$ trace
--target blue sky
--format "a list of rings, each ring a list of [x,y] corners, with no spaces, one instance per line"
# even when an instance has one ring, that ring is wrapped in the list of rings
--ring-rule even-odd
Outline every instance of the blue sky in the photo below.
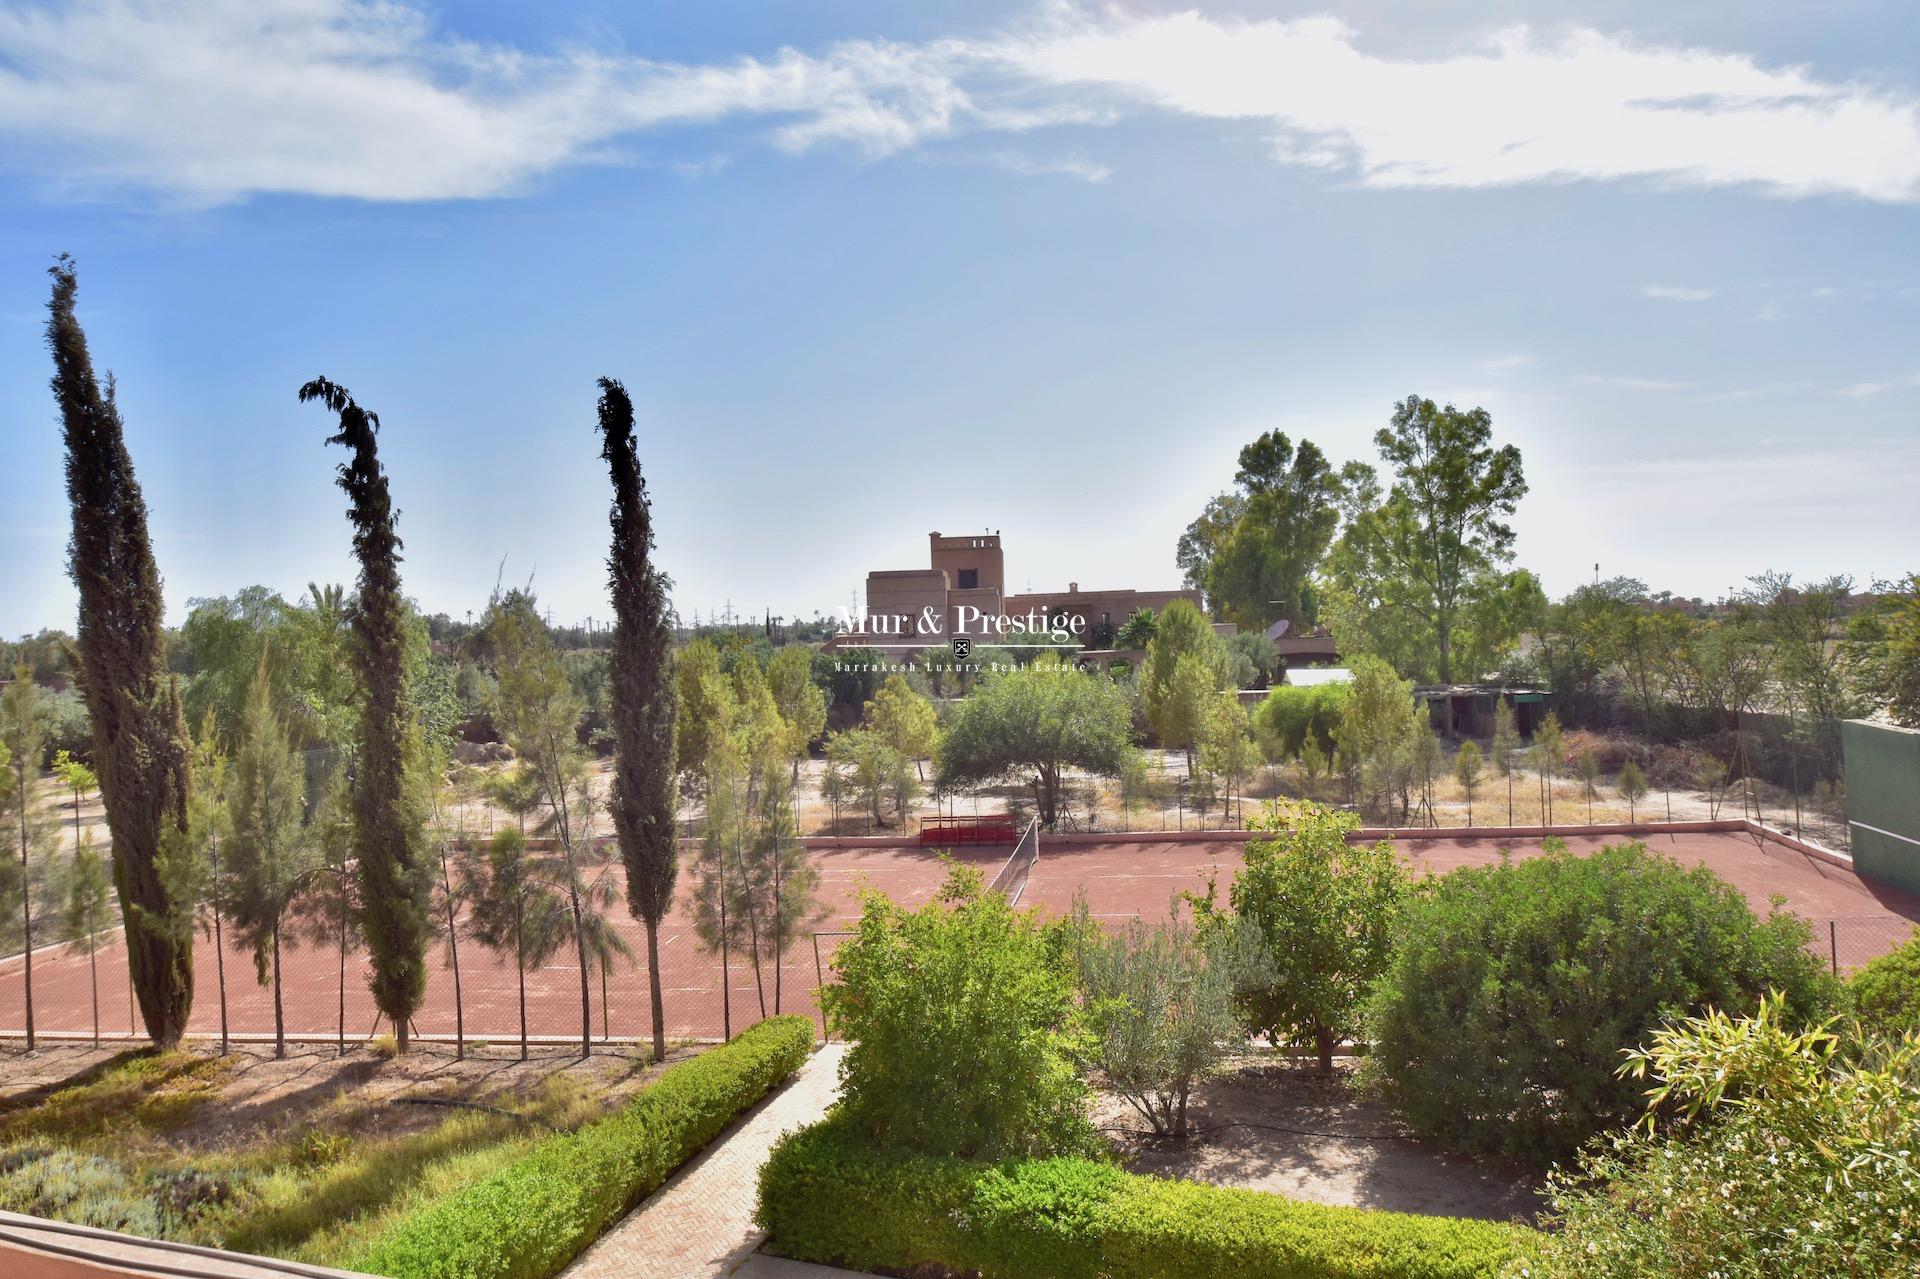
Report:
[[[1271,426],[1365,460],[1392,401],[1411,393],[1483,405],[1527,458],[1519,553],[1557,595],[1601,570],[1712,597],[1765,568],[1873,580],[1920,566],[1920,44],[1907,6],[1415,4],[1177,6],[1032,4],[374,5],[349,0],[53,5],[0,3],[0,633],[72,623],[59,443],[40,334],[50,256],[75,253],[95,359],[115,372],[175,619],[189,600],[260,581],[288,592],[353,576],[324,417],[294,390],[324,372],[378,411],[407,547],[406,586],[428,609],[478,609],[498,571],[534,582],[558,618],[603,617],[606,479],[593,438],[594,378],[614,374],[634,392],[664,560],[681,610],[809,613],[846,604],[868,569],[922,565],[927,531],[1002,530],[1016,586],[1173,586],[1178,532],[1231,475],[1238,446]]]

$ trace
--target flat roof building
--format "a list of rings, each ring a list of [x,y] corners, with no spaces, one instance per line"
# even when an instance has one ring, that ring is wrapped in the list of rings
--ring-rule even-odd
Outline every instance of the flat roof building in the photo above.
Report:
[[[1027,633],[996,629],[993,619],[1023,619],[1034,615],[1048,620],[1048,630],[1066,629],[1079,644],[1102,648],[1137,609],[1161,610],[1178,598],[1202,607],[1201,592],[1190,589],[1157,590],[1105,589],[1084,591],[1073,581],[1065,592],[1007,593],[1002,537],[997,533],[945,537],[937,531],[930,533],[928,569],[875,570],[866,575],[866,617],[827,644],[828,649],[887,645],[899,649],[931,647],[965,635],[979,645],[1016,647],[1029,641]]]

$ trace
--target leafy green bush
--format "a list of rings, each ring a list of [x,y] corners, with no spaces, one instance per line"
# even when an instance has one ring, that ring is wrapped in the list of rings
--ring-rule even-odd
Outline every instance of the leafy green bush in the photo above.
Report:
[[[1088,1092],[1074,1065],[1078,1037],[1068,928],[1043,924],[1035,912],[1014,912],[1000,893],[985,890],[979,872],[956,864],[936,900],[907,911],[876,891],[863,893],[863,915],[854,936],[840,947],[832,964],[840,981],[823,989],[822,1000],[833,1025],[852,1044],[842,1064],[842,1109],[870,1141],[937,1153],[994,1158],[1090,1147],[1094,1137],[1085,1112]]]
[[[1549,1181],[1551,1232],[1531,1238],[1525,1272],[1538,1279],[1647,1279],[1714,1275],[1730,1279],[1795,1279],[1799,1276],[1893,1276],[1920,1273],[1920,1168],[1913,1134],[1920,1130],[1920,1042],[1880,1043],[1864,1055],[1872,1064],[1846,1066],[1838,1039],[1829,1030],[1794,1031],[1781,1001],[1769,998],[1751,1019],[1713,1013],[1657,1034],[1647,1051],[1634,1054],[1632,1074],[1655,1078],[1650,1115],[1670,1122],[1642,1124],[1587,1153],[1576,1172]]]
[[[1235,914],[1257,935],[1272,963],[1263,980],[1243,987],[1241,1003],[1248,1028],[1273,1042],[1314,1046],[1321,1071],[1330,1075],[1335,1044],[1359,1031],[1362,1008],[1389,961],[1396,923],[1408,892],[1405,872],[1387,839],[1363,847],[1347,842],[1360,823],[1356,815],[1305,802],[1267,806],[1245,848],[1245,866],[1235,874],[1228,896]],[[1222,918],[1215,914],[1210,899],[1195,903],[1204,920]]]
[[[1637,1088],[1617,1073],[1622,1056],[1671,1018],[1715,1007],[1748,1012],[1770,988],[1786,991],[1790,1014],[1807,1022],[1832,1009],[1835,984],[1805,947],[1810,933],[1802,920],[1779,912],[1756,922],[1742,894],[1703,868],[1687,869],[1633,841],[1577,858],[1551,840],[1547,854],[1535,860],[1455,871],[1438,879],[1401,917],[1395,953],[1369,1010],[1375,1050],[1367,1065],[1370,1078],[1414,1130],[1465,1150],[1509,1155],[1540,1163],[1567,1157],[1592,1137],[1641,1113]]]
[[[813,1045],[813,1027],[805,1017],[783,1016],[761,1022],[731,1042],[671,1068],[622,1110],[599,1123],[543,1141],[520,1161],[399,1221],[348,1263],[348,1268],[405,1279],[542,1279],[555,1274],[614,1221],[660,1185],[684,1161],[711,1141],[731,1120],[804,1062]]]
[[[998,1279],[1046,1275],[1071,1279],[1183,1279],[1254,1276],[1282,1279],[1462,1279],[1497,1275],[1518,1251],[1526,1231],[1495,1223],[1309,1204],[1263,1193],[1135,1176],[1089,1159],[1062,1157],[992,1166],[864,1145],[845,1124],[831,1120],[784,1137],[761,1171],[758,1220],[784,1255],[816,1262],[902,1271],[927,1262]]]
[[[1330,756],[1335,749],[1334,732],[1341,719],[1350,686],[1342,683],[1301,686],[1275,685],[1254,711],[1253,720],[1255,734],[1265,759],[1276,762],[1297,758],[1306,745],[1310,734],[1321,752]]]
[[[1854,974],[1847,982],[1845,993],[1849,1008],[1864,1033],[1890,1039],[1920,1031],[1920,931],[1893,952],[1874,960]]]

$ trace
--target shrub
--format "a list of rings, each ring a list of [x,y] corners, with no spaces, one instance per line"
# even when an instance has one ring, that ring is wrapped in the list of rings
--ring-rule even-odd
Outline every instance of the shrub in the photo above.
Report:
[[[998,1157],[1088,1147],[1094,1139],[1085,1113],[1088,1092],[1073,1063],[1078,1041],[1068,929],[1043,924],[1035,912],[1015,912],[1000,893],[986,890],[976,869],[955,865],[936,900],[909,911],[874,890],[862,894],[862,917],[852,938],[841,946],[832,965],[840,980],[822,991],[822,1001],[835,1029],[852,1044],[842,1063],[842,1103],[847,1116],[870,1140],[941,1154]]]
[[[813,1045],[813,1027],[805,1017],[783,1016],[761,1022],[731,1042],[672,1067],[617,1114],[590,1126],[541,1141],[528,1155],[496,1173],[403,1218],[348,1262],[348,1268],[407,1279],[543,1279],[558,1272],[605,1228],[659,1186],[680,1164],[711,1141],[733,1118],[802,1064]]]
[[[1920,1043],[1879,1044],[1866,1066],[1844,1067],[1836,1037],[1823,1029],[1796,1033],[1780,1000],[1768,999],[1750,1019],[1714,1013],[1660,1033],[1631,1065],[1658,1080],[1651,1103],[1669,1124],[1643,1123],[1586,1155],[1576,1173],[1549,1180],[1550,1224],[1558,1228],[1528,1240],[1527,1273],[1545,1279],[1645,1279],[1658,1276],[1894,1276],[1920,1270],[1920,1176],[1912,1134],[1920,1128]]]
[[[1406,893],[1406,877],[1388,840],[1363,847],[1349,844],[1346,837],[1359,827],[1358,816],[1309,803],[1267,806],[1245,848],[1245,863],[1232,882],[1228,898],[1238,917],[1255,933],[1271,961],[1265,980],[1243,987],[1242,1006],[1248,1028],[1274,1042],[1315,1047],[1322,1073],[1331,1073],[1335,1044],[1360,1030],[1361,1008],[1388,962],[1393,931]],[[1198,903],[1204,917],[1212,917],[1211,901]]]
[[[1846,984],[1845,993],[1848,1007],[1865,1034],[1890,1039],[1920,1032],[1920,932],[1916,932],[1907,942],[1897,949],[1872,961],[1853,975]]]
[[[154,1196],[140,1194],[129,1183],[126,1171],[110,1161],[62,1148],[18,1150],[0,1159],[0,1209],[156,1239],[163,1233],[163,1217]]]
[[[1340,721],[1349,687],[1343,683],[1302,686],[1275,685],[1254,712],[1254,730],[1264,757],[1269,761],[1278,762],[1299,757],[1311,736],[1322,755],[1330,755],[1335,747],[1333,733]]]
[[[1622,1052],[1640,1044],[1667,1020],[1712,1006],[1750,1011],[1768,989],[1785,990],[1792,1014],[1805,1020],[1823,1014],[1834,1004],[1834,984],[1805,947],[1810,933],[1799,918],[1777,912],[1757,923],[1741,894],[1704,868],[1687,869],[1633,841],[1577,858],[1553,840],[1546,855],[1534,860],[1456,871],[1442,877],[1407,911],[1396,931],[1397,951],[1369,1011],[1375,1046],[1367,1073],[1414,1130],[1465,1150],[1509,1155],[1539,1163],[1565,1157],[1605,1128],[1625,1123],[1641,1111],[1635,1086],[1617,1074]]]
[[[1118,933],[1104,933],[1092,919],[1084,895],[1076,895],[1072,916],[1077,964],[1091,1032],[1089,1058],[1158,1134],[1186,1135],[1188,1101],[1193,1084],[1218,1062],[1234,1039],[1243,1037],[1235,997],[1240,989],[1267,976],[1267,957],[1252,931],[1229,919],[1200,933],[1176,914],[1153,926],[1136,916]]]
[[[1514,1258],[1527,1231],[1494,1223],[1303,1203],[1270,1194],[1130,1175],[1092,1160],[1066,1156],[993,1166],[863,1145],[844,1124],[831,1120],[784,1137],[761,1170],[757,1218],[779,1252],[802,1260],[900,1272],[928,1264],[999,1279],[1046,1275],[1074,1279],[1187,1279],[1254,1275],[1284,1279],[1455,1279],[1496,1275]]]

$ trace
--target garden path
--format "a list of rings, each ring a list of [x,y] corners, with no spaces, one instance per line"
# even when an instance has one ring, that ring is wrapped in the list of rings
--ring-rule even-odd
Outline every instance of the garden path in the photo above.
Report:
[[[667,1181],[664,1186],[586,1250],[564,1273],[562,1279],[781,1279],[828,1279],[852,1273],[757,1253],[764,1236],[752,1224],[759,1170],[775,1142],[785,1133],[819,1119],[835,1097],[844,1044],[827,1044],[813,1055],[790,1082],[757,1105]]]

